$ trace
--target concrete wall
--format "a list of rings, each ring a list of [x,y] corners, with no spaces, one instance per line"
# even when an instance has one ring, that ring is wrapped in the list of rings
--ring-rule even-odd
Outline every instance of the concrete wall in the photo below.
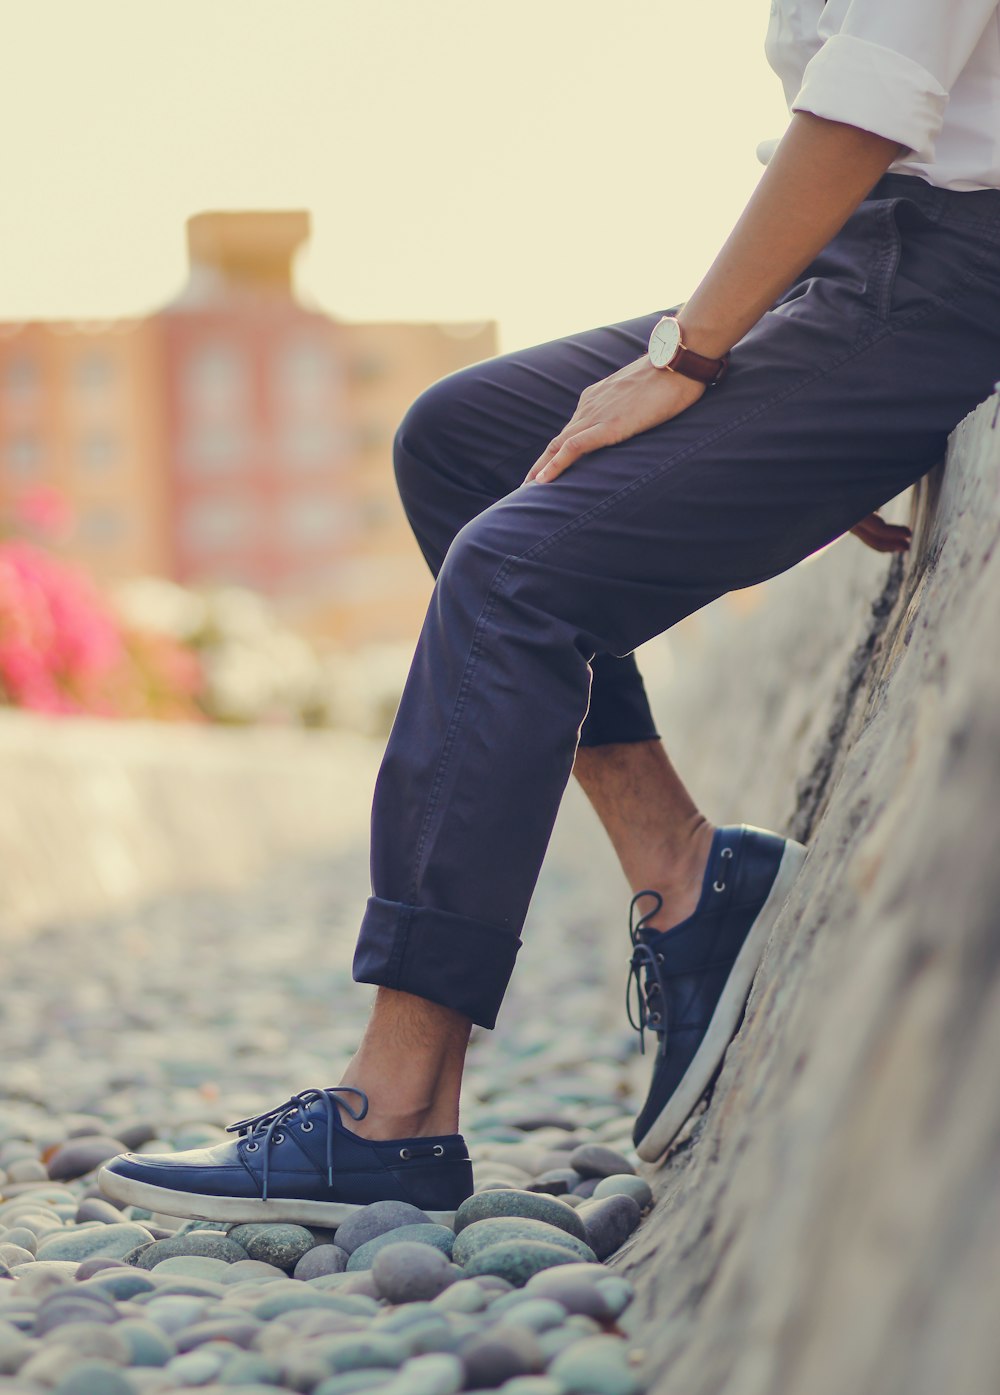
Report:
[[[1000,1243],[1000,879],[996,817],[1000,776],[1000,402],[993,398],[956,429],[945,469],[926,478],[916,492],[916,542],[906,562],[877,557],[850,537],[768,585],[747,614],[715,608],[704,624],[674,637],[675,680],[657,702],[657,716],[683,771],[715,819],[777,826],[808,842],[811,853],[768,946],[742,1029],[727,1056],[709,1105],[655,1177],[659,1207],[618,1263],[639,1285],[638,1317],[654,1392],[675,1395],[896,1395],[994,1392],[1000,1368],[1000,1324],[996,1320]]]

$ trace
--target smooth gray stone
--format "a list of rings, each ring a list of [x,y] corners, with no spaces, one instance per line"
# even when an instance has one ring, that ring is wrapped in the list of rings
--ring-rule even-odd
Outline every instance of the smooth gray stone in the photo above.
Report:
[[[524,1132],[532,1132],[544,1128],[557,1128],[569,1132],[574,1132],[578,1126],[576,1121],[564,1115],[542,1114],[521,1116],[511,1121],[511,1127]]]
[[[619,1249],[638,1226],[642,1217],[639,1203],[631,1196],[620,1193],[585,1202],[578,1213],[586,1229],[586,1239],[598,1259],[602,1261]]]
[[[175,1385],[184,1386],[202,1386],[214,1379],[221,1371],[232,1353],[232,1349],[225,1351],[207,1348],[174,1356],[164,1368]]]
[[[534,1296],[551,1298],[560,1303],[572,1314],[581,1314],[603,1322],[613,1320],[621,1313],[631,1300],[634,1291],[630,1283],[600,1266],[578,1264],[545,1274],[541,1273],[527,1282],[527,1291]]]
[[[172,1336],[188,1325],[193,1325],[210,1306],[204,1298],[181,1295],[167,1294],[154,1296],[146,1305],[145,1314],[148,1320],[154,1323],[166,1333]]]
[[[5,1231],[2,1237],[2,1242],[6,1244],[15,1244],[29,1251],[33,1256],[37,1251],[38,1238],[35,1232],[24,1226],[16,1225]]]
[[[533,1333],[525,1329],[501,1324],[486,1332],[476,1334],[465,1340],[459,1348],[459,1354],[465,1367],[467,1387],[477,1389],[494,1388],[511,1379],[539,1372],[544,1366],[543,1354]]]
[[[227,1364],[218,1378],[218,1383],[223,1386],[242,1386],[247,1391],[256,1386],[267,1389],[281,1384],[282,1371],[281,1364],[277,1359],[258,1353],[238,1351]]]
[[[114,1323],[119,1319],[114,1302],[109,1295],[85,1291],[77,1287],[57,1290],[42,1302],[37,1311],[35,1321],[35,1335],[41,1337],[57,1327],[76,1322]]]
[[[0,1375],[10,1376],[16,1373],[38,1348],[36,1342],[9,1322],[0,1322]]]
[[[468,1226],[456,1237],[452,1256],[456,1262],[465,1266],[475,1255],[491,1245],[501,1242],[525,1240],[561,1247],[575,1260],[594,1260],[594,1255],[585,1243],[565,1230],[542,1221],[521,1217],[495,1217],[478,1221]]]
[[[224,1291],[224,1285],[212,1280],[174,1274],[174,1275],[157,1276],[157,1294],[164,1296],[185,1296],[209,1299],[220,1299]]]
[[[511,1216],[537,1220],[557,1227],[580,1240],[586,1239],[583,1223],[572,1208],[557,1198],[525,1190],[508,1189],[478,1193],[466,1199],[456,1211],[454,1228],[457,1235],[470,1225],[485,1219]]]
[[[477,1280],[467,1280],[462,1278],[440,1293],[432,1302],[432,1307],[441,1311],[471,1314],[483,1311],[489,1303],[488,1295]]]
[[[624,1174],[616,1174],[601,1179],[593,1193],[593,1197],[598,1199],[619,1194],[629,1195],[636,1201],[642,1211],[646,1210],[652,1203],[653,1198],[651,1188],[645,1180],[634,1175]]]
[[[415,1357],[406,1362],[395,1377],[383,1389],[386,1395],[455,1395],[464,1385],[464,1365],[456,1355],[449,1353],[434,1353]]]
[[[229,1239],[242,1246],[249,1258],[271,1264],[287,1272],[291,1271],[306,1252],[314,1247],[315,1242],[310,1231],[303,1226],[282,1223],[270,1225],[250,1225],[240,1226],[229,1232]]]
[[[33,1263],[35,1259],[33,1251],[24,1248],[16,1244],[6,1241],[0,1242],[0,1262],[9,1269],[16,1265]]]
[[[74,1278],[78,1265],[77,1261],[55,1260],[36,1260],[13,1266],[8,1271],[8,1276],[23,1282],[27,1280],[38,1282],[45,1278],[57,1284],[68,1282]]]
[[[516,1287],[522,1286],[534,1275],[543,1270],[576,1262],[576,1256],[561,1246],[525,1239],[514,1239],[492,1245],[482,1250],[470,1259],[465,1268],[467,1275],[494,1274],[504,1278]]]
[[[544,1171],[532,1180],[529,1184],[529,1190],[553,1196],[561,1196],[572,1190],[581,1180],[580,1175],[572,1168],[560,1167]]]
[[[338,1226],[336,1232],[336,1243],[350,1255],[363,1245],[383,1234],[403,1226],[418,1224],[431,1224],[431,1218],[424,1212],[406,1202],[387,1200],[373,1203],[359,1209]]]
[[[136,1395],[136,1387],[123,1372],[109,1362],[96,1360],[83,1362],[58,1382],[53,1389],[54,1395]]]
[[[372,1273],[376,1289],[380,1297],[395,1305],[433,1299],[453,1282],[450,1263],[446,1255],[431,1246],[404,1240],[384,1247],[372,1259]]]
[[[391,1381],[396,1371],[384,1368],[373,1368],[365,1370],[353,1371],[330,1377],[314,1388],[312,1395],[353,1395],[357,1392],[381,1386]]]
[[[511,1324],[522,1327],[527,1327],[539,1334],[565,1322],[567,1318],[567,1310],[563,1305],[552,1299],[532,1297],[523,1290],[515,1290],[509,1294],[502,1295],[490,1304],[490,1316],[506,1315],[505,1320]]]
[[[292,1274],[295,1279],[307,1280],[323,1276],[345,1272],[349,1257],[346,1251],[336,1244],[317,1244],[303,1255],[296,1264]]]
[[[613,1149],[599,1143],[584,1143],[569,1153],[568,1164],[584,1178],[594,1177],[603,1178],[615,1175],[635,1174],[635,1168],[623,1155]]]
[[[129,1121],[116,1121],[115,1126],[115,1136],[121,1140],[126,1150],[134,1151],[160,1136],[158,1127],[147,1119],[137,1119]]]
[[[40,1244],[37,1251],[38,1260],[80,1261],[96,1256],[121,1258],[137,1246],[153,1239],[146,1228],[133,1222],[118,1222],[114,1224],[95,1225],[86,1229],[68,1230],[46,1237]]]
[[[281,1286],[280,1290],[272,1294],[267,1294],[256,1302],[251,1309],[253,1315],[263,1321],[278,1317],[285,1313],[300,1309],[311,1308],[324,1309],[332,1312],[345,1313],[345,1307],[339,1295],[315,1290],[304,1284],[293,1289]]]
[[[315,1339],[315,1345],[331,1374],[338,1374],[372,1368],[387,1368],[398,1369],[409,1356],[409,1348],[399,1334],[374,1331],[353,1334],[337,1334]]]
[[[104,1270],[80,1283],[78,1287],[81,1292],[95,1292],[117,1301],[126,1301],[140,1294],[155,1291],[155,1284],[146,1274],[123,1267],[116,1270]]]
[[[107,1256],[95,1256],[79,1263],[75,1277],[77,1282],[85,1282],[99,1273],[106,1272],[110,1269],[125,1270],[130,1268],[123,1259]]]
[[[48,1175],[51,1180],[71,1180],[86,1174],[126,1150],[121,1141],[105,1135],[91,1135],[85,1137],[71,1138],[53,1153],[47,1162]]]
[[[353,1251],[346,1266],[348,1273],[371,1268],[376,1255],[385,1247],[403,1241],[431,1246],[450,1259],[455,1242],[455,1234],[449,1227],[429,1222],[416,1225],[408,1225],[384,1232]]]
[[[141,1249],[137,1254],[125,1256],[129,1262],[142,1269],[151,1270],[167,1259],[179,1257],[194,1257],[215,1259],[231,1264],[248,1259],[248,1252],[244,1247],[222,1232],[201,1230],[157,1240]]]
[[[84,1198],[78,1207],[75,1216],[75,1221],[79,1223],[94,1220],[109,1224],[121,1222],[121,1212],[107,1201],[96,1198]]]
[[[255,1260],[243,1259],[234,1262],[230,1265],[224,1281],[227,1285],[241,1283],[251,1279],[256,1281],[275,1280],[283,1280],[287,1278],[284,1272],[275,1266]]]
[[[547,1376],[535,1375],[516,1378],[506,1382],[502,1388],[504,1395],[562,1395],[562,1386]]]
[[[578,1198],[589,1199],[593,1196],[594,1192],[602,1179],[596,1178],[587,1178],[580,1182],[573,1190],[572,1194]]]
[[[238,1347],[245,1349],[249,1347],[262,1328],[261,1323],[248,1315],[243,1318],[217,1318],[198,1323],[184,1329],[178,1334],[176,1344],[178,1353],[182,1353],[193,1350],[207,1342],[218,1340],[227,1341]]]
[[[176,1345],[154,1322],[139,1319],[122,1319],[114,1329],[128,1345],[130,1353],[129,1365],[141,1367],[163,1367],[176,1353]]]
[[[218,1282],[223,1282],[228,1267],[226,1261],[197,1255],[177,1255],[160,1260],[153,1271],[158,1277],[163,1275],[188,1277]]]
[[[626,1347],[621,1339],[610,1336],[595,1336],[584,1339],[556,1356],[550,1365],[548,1374],[570,1395],[638,1395],[641,1387],[637,1374],[628,1364]]]
[[[48,1345],[59,1343],[70,1347],[80,1358],[106,1360],[120,1366],[128,1365],[130,1350],[125,1340],[117,1334],[117,1321],[110,1324],[100,1321],[85,1320],[66,1323],[49,1331],[43,1341]]]

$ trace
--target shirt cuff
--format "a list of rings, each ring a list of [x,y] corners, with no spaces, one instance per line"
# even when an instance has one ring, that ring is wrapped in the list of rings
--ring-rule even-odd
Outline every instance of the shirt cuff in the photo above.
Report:
[[[806,66],[799,92],[791,105],[791,111],[807,111],[824,118],[849,124],[899,142],[913,152],[917,160],[928,164],[933,160],[935,140],[942,124],[948,95],[934,76],[917,62],[894,50],[846,33],[831,35]]]

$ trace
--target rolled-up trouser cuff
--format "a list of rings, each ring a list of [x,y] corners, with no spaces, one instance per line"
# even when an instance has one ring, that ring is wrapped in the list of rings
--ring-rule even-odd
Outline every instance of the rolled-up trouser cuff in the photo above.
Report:
[[[413,994],[458,1011],[482,1027],[493,1029],[521,942],[518,936],[486,923],[449,912],[371,897],[367,902],[353,962],[353,979]]]

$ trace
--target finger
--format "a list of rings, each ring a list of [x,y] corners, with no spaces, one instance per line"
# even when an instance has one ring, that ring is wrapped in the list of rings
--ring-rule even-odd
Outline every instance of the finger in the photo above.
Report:
[[[876,512],[865,518],[851,530],[868,546],[878,551],[904,551],[908,549],[912,540],[911,529],[906,525],[889,523]]]
[[[535,476],[535,483],[549,482],[557,477],[584,455],[612,442],[612,435],[607,425],[599,424],[580,431],[565,441],[558,450]]]
[[[574,417],[550,442],[542,453],[531,467],[525,478],[525,483],[532,481],[560,449],[563,445],[579,428]]]

